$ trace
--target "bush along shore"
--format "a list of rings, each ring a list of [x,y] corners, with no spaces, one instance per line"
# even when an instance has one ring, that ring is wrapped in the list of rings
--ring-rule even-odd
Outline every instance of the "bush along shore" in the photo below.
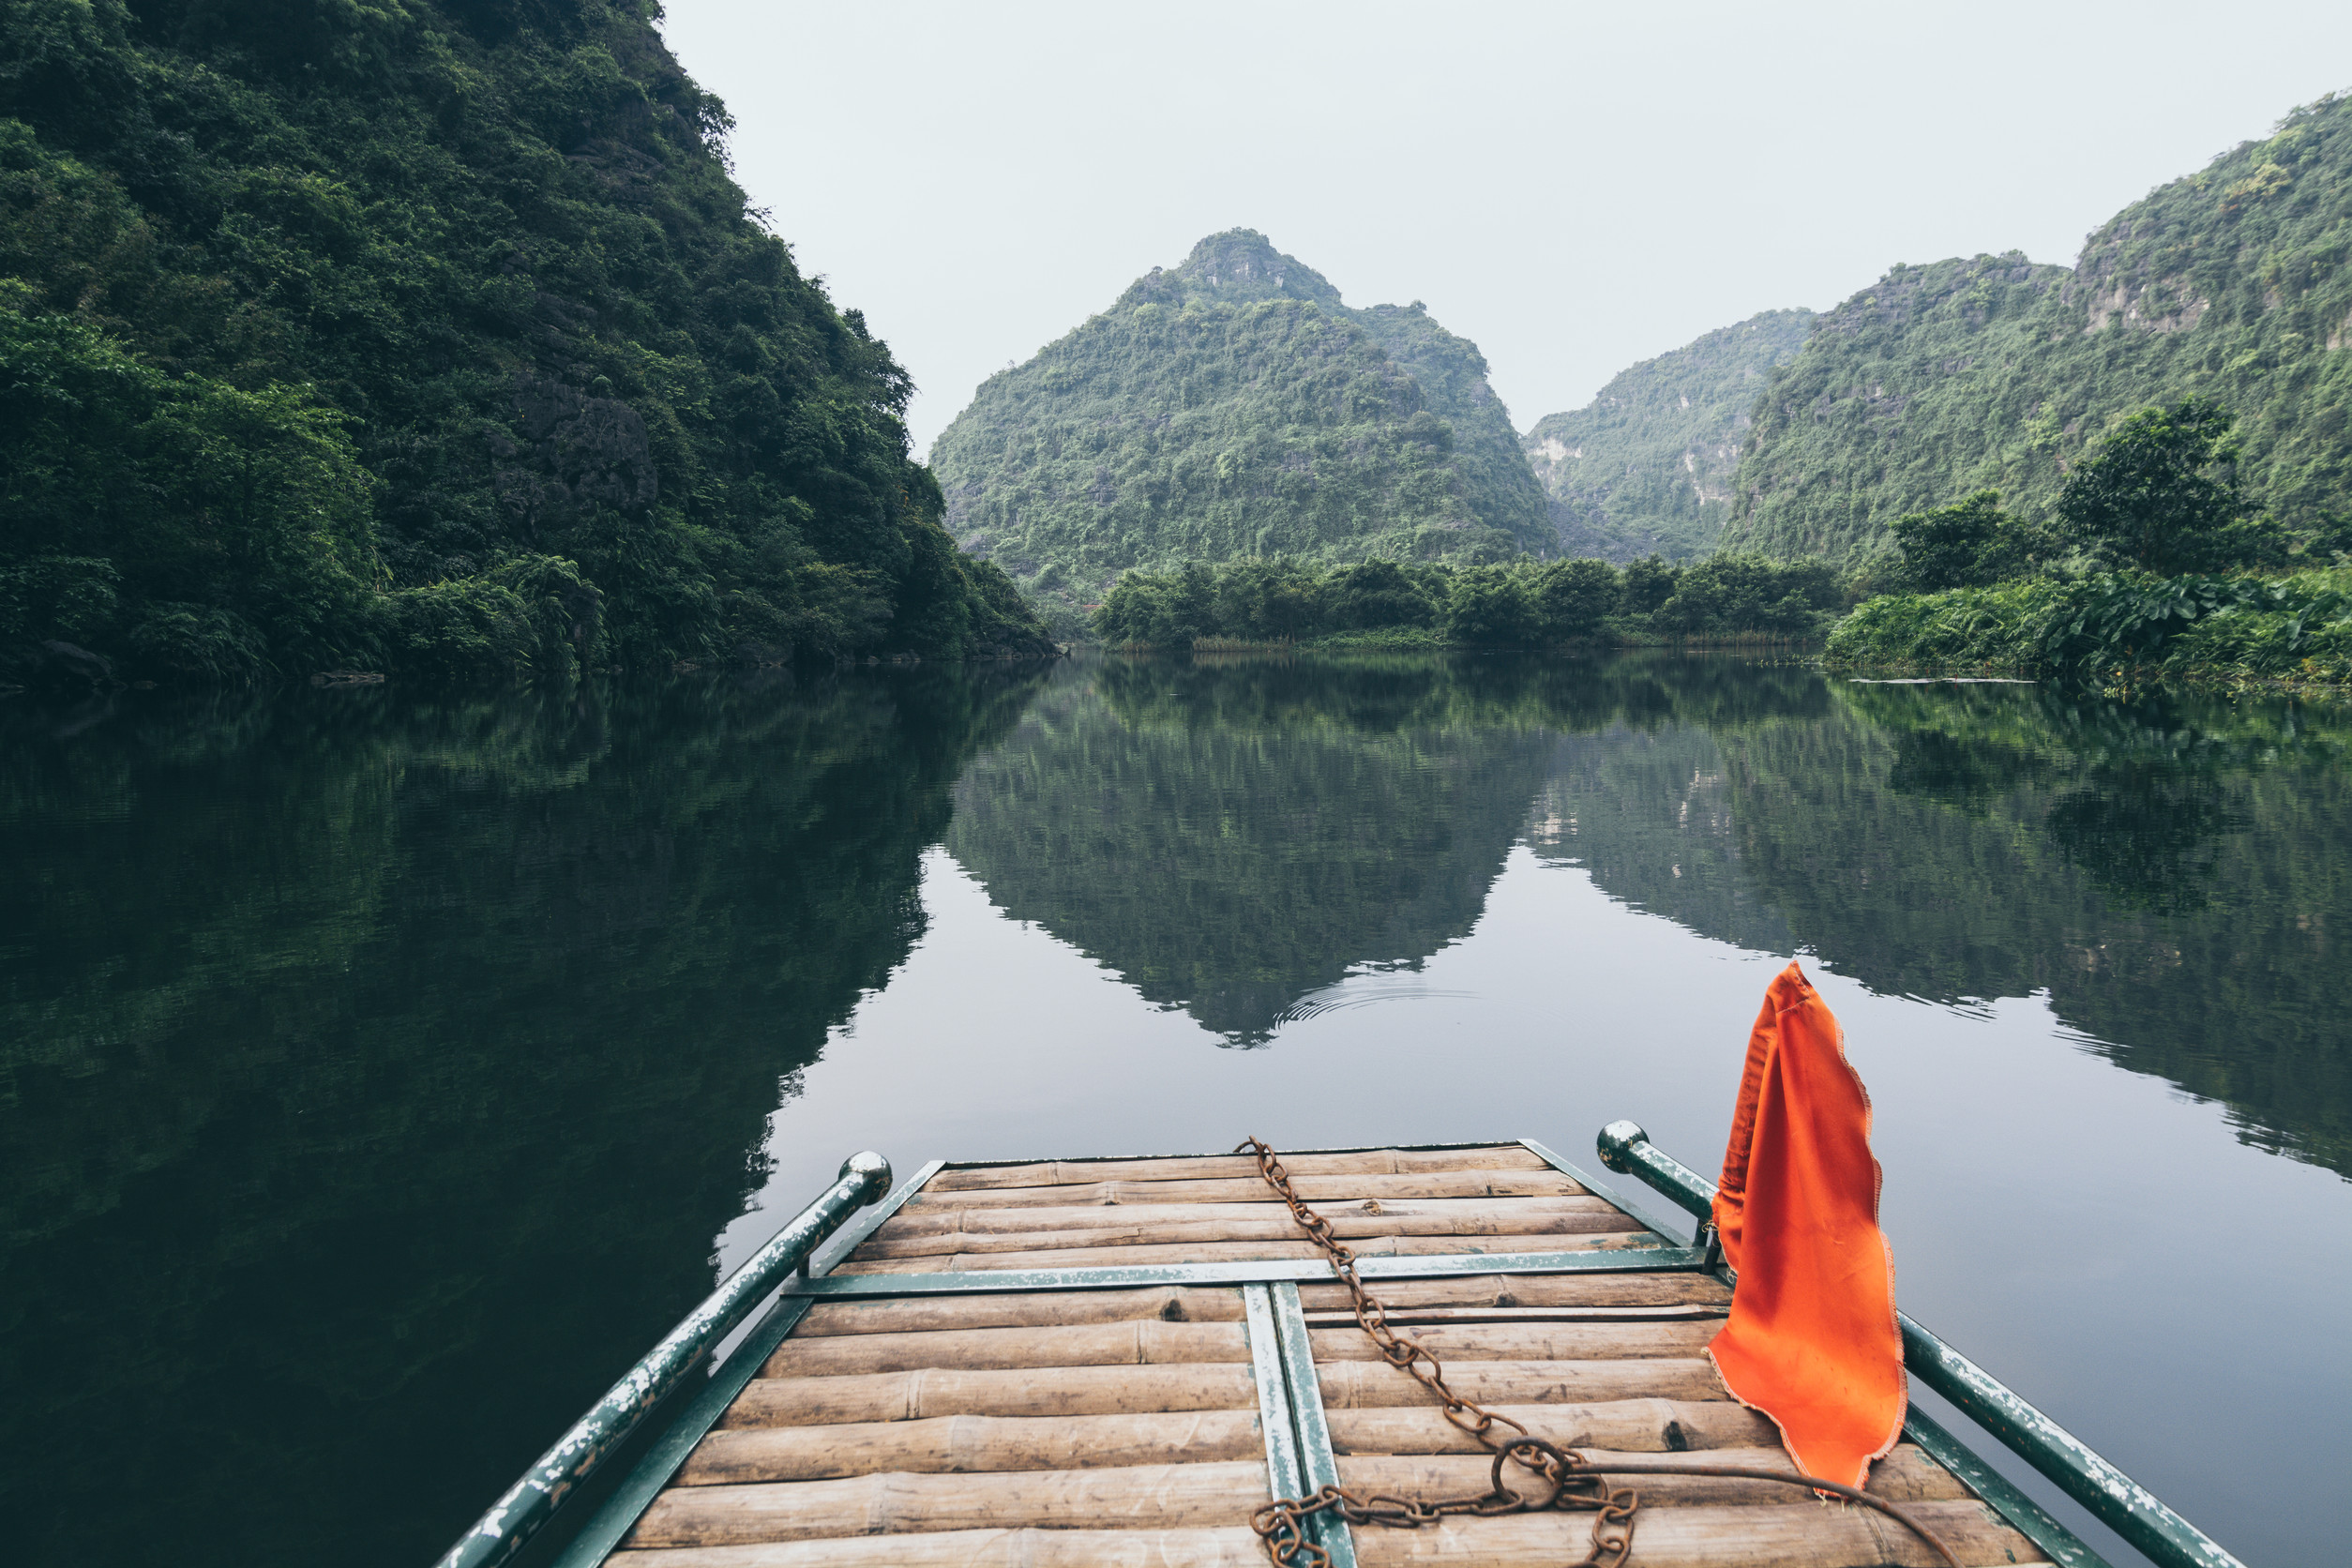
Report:
[[[1903,517],[1892,527],[1900,552],[1866,567],[1862,602],[1830,632],[1825,658],[1832,667],[1921,673],[1959,671],[2120,681],[2153,677],[2329,685],[2352,681],[2352,521],[2329,516],[2299,532],[2251,513],[2239,490],[2233,415],[2212,401],[2194,398],[2122,419],[2091,458],[2071,473],[2048,519],[2038,521],[2003,513],[1998,493],[1983,490],[1939,510]]]
[[[1124,573],[1091,618],[1095,636],[1111,647],[1224,651],[1276,645],[1334,649],[1542,648],[1574,643],[1782,645],[1817,642],[1848,599],[1837,575],[1827,565],[1722,554],[1685,567],[1651,556],[1622,567],[1591,559],[1470,565],[1371,560],[1337,566],[1289,558],[1249,559]]]

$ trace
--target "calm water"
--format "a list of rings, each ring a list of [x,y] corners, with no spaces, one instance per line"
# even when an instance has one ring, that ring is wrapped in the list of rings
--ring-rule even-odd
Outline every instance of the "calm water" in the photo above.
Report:
[[[2261,1568],[2338,1562],[2351,1532],[2352,1163],[2352,712],[2274,703],[2070,698],[2042,687],[1862,686],[1727,658],[1082,661],[1046,670],[917,670],[424,702],[389,688],[60,714],[0,701],[0,1500],[16,1561],[422,1565],[602,1387],[862,1145],[896,1159],[1213,1150],[1253,1131],[1288,1145],[1534,1136],[1583,1161],[1602,1123],[1628,1115],[1700,1168],[1717,1163],[1747,1028],[1771,972],[1802,954],[1872,1090],[1903,1303]]]

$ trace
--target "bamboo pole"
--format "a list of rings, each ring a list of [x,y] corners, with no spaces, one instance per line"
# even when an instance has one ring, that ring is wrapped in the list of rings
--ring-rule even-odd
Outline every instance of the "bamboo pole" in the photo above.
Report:
[[[1078,1204],[1266,1201],[1270,1189],[1263,1181],[1254,1176],[1140,1183],[1119,1181],[962,1191],[919,1191],[909,1199],[906,1209],[919,1213],[940,1209],[1061,1206]],[[1548,1168],[1541,1170],[1481,1169],[1387,1175],[1298,1177],[1293,1184],[1303,1199],[1312,1203],[1455,1198],[1549,1197],[1590,1196],[1580,1184]]]
[[[1271,1220],[1296,1227],[1285,1204],[1270,1199],[1263,1202],[1079,1204],[1003,1208],[936,1208],[894,1215],[876,1235],[881,1239],[1095,1229],[1112,1226],[1215,1224]],[[1414,1233],[1394,1222],[1418,1221],[1422,1233],[1516,1233],[1569,1220],[1606,1216],[1625,1217],[1605,1199],[1590,1197],[1527,1197],[1498,1199],[1371,1199],[1323,1208],[1335,1226],[1390,1223],[1390,1230],[1369,1229],[1356,1233]]]
[[[1388,1305],[1403,1309],[1454,1305],[1515,1306],[1702,1304],[1728,1307],[1730,1289],[1710,1274],[1685,1273],[1529,1275],[1469,1275],[1416,1280],[1380,1280],[1374,1291]],[[1335,1284],[1301,1284],[1302,1306],[1311,1314],[1350,1310],[1350,1300],[1343,1285]]]
[[[856,1249],[860,1258],[916,1257],[970,1252],[1019,1251],[1084,1246],[1289,1240],[1300,1237],[1300,1226],[1284,1211],[1182,1221],[1167,1219],[1157,1208],[1093,1208],[1093,1227],[1003,1231],[987,1227],[885,1229]],[[1344,1208],[1329,1214],[1335,1235],[1350,1241],[1385,1236],[1522,1237],[1627,1231],[1640,1227],[1617,1210],[1590,1200],[1564,1200],[1593,1204],[1581,1210],[1468,1214],[1364,1214]],[[1021,1215],[1029,1211],[957,1211],[999,1217]]]
[[[1228,1260],[1300,1260],[1324,1257],[1311,1242],[1271,1240],[1259,1242],[1210,1242],[1054,1248],[1049,1250],[1002,1252],[964,1252],[912,1258],[869,1259],[855,1257],[833,1269],[834,1274],[957,1273],[1012,1269],[1085,1268]],[[1362,1257],[1447,1256],[1524,1251],[1562,1252],[1623,1249],[1660,1244],[1651,1231],[1628,1231],[1547,1236],[1539,1247],[1500,1244],[1496,1238],[1418,1237],[1373,1237],[1349,1244]]]
[[[1778,1431],[1765,1416],[1729,1401],[1642,1397],[1610,1401],[1549,1404],[1495,1404],[1490,1407],[1560,1446],[1650,1454],[1772,1445],[1778,1443]],[[1331,1408],[1325,1413],[1334,1446],[1342,1455],[1484,1455],[1484,1447],[1448,1421],[1433,1402],[1415,1407]]]
[[[710,1546],[832,1537],[1063,1526],[1150,1530],[1228,1527],[1270,1500],[1263,1457],[1248,1461],[1146,1466],[1094,1470],[961,1474],[880,1473],[840,1480],[669,1488],[653,1502],[624,1543],[630,1547]]]
[[[894,1372],[927,1367],[969,1370],[1191,1363],[1245,1363],[1251,1356],[1241,1323],[1190,1323],[1144,1319],[1123,1322],[1041,1327],[1018,1327],[834,1336],[808,1340],[786,1339],[761,1369],[764,1378],[794,1378]]]
[[[1033,1164],[944,1168],[927,1184],[926,1192],[972,1191],[1004,1187],[1081,1184],[1104,1181],[1150,1181],[1243,1177],[1259,1180],[1256,1158],[1249,1155],[1219,1155],[1055,1161]],[[1540,1170],[1549,1168],[1523,1145],[1510,1144],[1450,1150],[1385,1150],[1283,1155],[1282,1162],[1293,1177],[1410,1173],[1475,1169]]]
[[[1711,1506],[1783,1506],[1810,1500],[1800,1486],[1753,1479],[1702,1476],[1664,1476],[1649,1473],[1611,1476],[1610,1461],[1653,1465],[1727,1465],[1797,1474],[1784,1449],[1773,1447],[1735,1448],[1696,1453],[1591,1454],[1596,1473],[1610,1486],[1634,1488],[1644,1512],[1662,1507]],[[1482,1455],[1410,1456],[1370,1455],[1341,1456],[1336,1460],[1341,1485],[1351,1488],[1408,1497],[1451,1497],[1485,1491],[1491,1482],[1491,1460]],[[1958,1479],[1911,1444],[1902,1444],[1874,1465],[1866,1491],[1894,1502],[1967,1500],[1971,1495]],[[1515,1489],[1540,1496],[1542,1487],[1506,1466],[1506,1477]]]
[[[1244,1316],[1240,1294],[1229,1287],[1160,1287],[1139,1289],[1064,1290],[1015,1294],[818,1302],[792,1333],[795,1339],[883,1333],[1126,1321],[1137,1319],[1203,1322],[1240,1322]]]
[[[1048,1416],[1257,1409],[1257,1394],[1249,1365],[1242,1364],[1195,1364],[1143,1367],[1134,1365],[984,1371],[940,1369],[822,1378],[754,1378],[721,1419],[721,1426],[785,1426],[908,1420],[951,1415]]]
[[[1482,1403],[1544,1404],[1590,1402],[1651,1397],[1682,1400],[1725,1400],[1730,1398],[1710,1361],[1662,1359],[1632,1361],[1461,1361],[1446,1364],[1447,1382],[1458,1395]],[[1316,1368],[1326,1406],[1333,1410],[1367,1406],[1434,1404],[1435,1397],[1405,1371],[1380,1362],[1339,1362]]]
[[[1683,1323],[1578,1324],[1511,1322],[1415,1327],[1410,1332],[1450,1368],[1476,1361],[1560,1362],[1662,1358],[1697,1358],[1724,1325],[1718,1320]],[[1380,1360],[1380,1347],[1353,1323],[1346,1327],[1310,1329],[1310,1339],[1318,1366],[1334,1363]]]
[[[1236,1527],[1217,1530],[1035,1530],[964,1531],[916,1536],[855,1537],[745,1546],[618,1552],[607,1560],[615,1568],[1264,1568],[1268,1559],[1262,1544],[1247,1528]]]
[[[1931,1547],[1899,1523],[1869,1509],[1809,1501],[1780,1507],[1691,1507],[1642,1511],[1635,1526],[1631,1568],[1943,1568]],[[1451,1519],[1419,1531],[1364,1528],[1353,1531],[1357,1560],[1365,1568],[1441,1563],[1447,1568],[1524,1568],[1528,1563],[1580,1561],[1589,1548],[1592,1515],[1551,1512],[1485,1519]],[[1910,1509],[1951,1547],[1966,1568],[2003,1568],[2043,1561],[2038,1549],[1978,1501],[1922,1502]]]
[[[1211,1461],[1264,1461],[1264,1437],[1254,1410],[1168,1413],[1010,1418],[964,1415],[911,1421],[769,1428],[723,1428],[707,1435],[680,1471],[677,1484],[690,1485],[841,1478],[882,1471],[927,1473],[1045,1470]]]

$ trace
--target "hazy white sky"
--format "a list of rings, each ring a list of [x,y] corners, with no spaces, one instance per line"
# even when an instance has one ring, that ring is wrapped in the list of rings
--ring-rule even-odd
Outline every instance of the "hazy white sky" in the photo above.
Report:
[[[738,176],[839,304],[862,309],[922,387],[912,416],[918,452],[963,407],[979,380],[1064,334],[1153,264],[1174,264],[1204,233],[1247,225],[1327,276],[1353,306],[1421,298],[1444,325],[1479,342],[1517,426],[1585,402],[1619,369],[1766,308],[1832,306],[1896,264],[2020,248],[2037,261],[2072,263],[2086,233],[2130,201],[2269,128],[2292,106],[2352,84],[2352,7],[2342,0],[1928,5],[1493,4],[946,4],[669,0],[664,32],[687,68],[731,108]]]

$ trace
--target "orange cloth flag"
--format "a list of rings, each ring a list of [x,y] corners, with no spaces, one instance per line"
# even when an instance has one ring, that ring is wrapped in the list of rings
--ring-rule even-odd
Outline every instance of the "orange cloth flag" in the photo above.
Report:
[[[1794,961],[1772,982],[1752,1035],[1712,1217],[1738,1281],[1728,1320],[1708,1351],[1735,1398],[1772,1418],[1801,1471],[1857,1487],[1900,1436],[1907,1404],[1894,1302],[1892,1256],[1877,1219],[1881,1173],[1869,1146],[1871,1107],[1865,1088],[1843,1052],[1840,1026]]]

